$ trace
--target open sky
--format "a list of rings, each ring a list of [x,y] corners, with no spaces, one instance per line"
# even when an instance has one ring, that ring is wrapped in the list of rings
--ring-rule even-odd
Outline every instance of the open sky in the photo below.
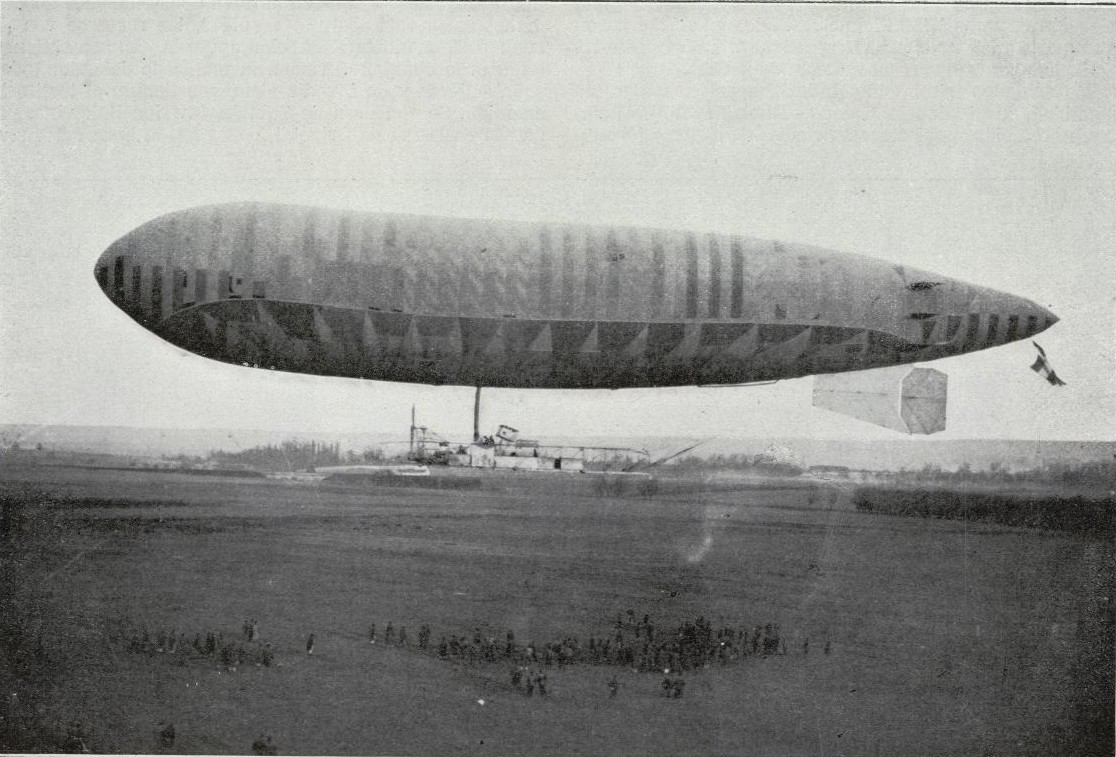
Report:
[[[0,238],[0,422],[19,423],[405,432],[412,403],[426,423],[453,437],[472,431],[472,390],[296,376],[224,365],[185,353],[143,330],[103,297],[93,278],[93,261],[112,241],[154,216],[199,204],[253,200],[454,216],[637,225],[742,233],[863,253],[1024,296],[1052,309],[1062,321],[1038,338],[1068,386],[1054,389],[1028,369],[1035,351],[1027,341],[931,364],[950,374],[949,430],[933,438],[1114,439],[1116,428],[1116,13],[1110,8],[791,5],[535,5],[28,3],[0,4],[3,168]],[[759,388],[602,391],[486,391],[483,424],[511,423],[530,435],[810,436],[886,439],[894,433],[810,407],[810,378]]]

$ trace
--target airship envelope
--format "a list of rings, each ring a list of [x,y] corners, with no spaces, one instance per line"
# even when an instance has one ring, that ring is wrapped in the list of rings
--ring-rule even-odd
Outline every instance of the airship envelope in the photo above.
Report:
[[[733,234],[619,226],[514,222],[353,211],[262,203],[234,203],[180,210],[149,221],[118,239],[98,258],[93,275],[111,302],[142,326],[190,353],[241,366],[325,376],[465,386],[534,389],[588,389],[741,384],[823,375],[815,405],[909,433],[933,433],[944,424],[945,378],[936,372],[906,367],[1032,338],[1058,321],[1048,309],[1021,297],[907,266],[808,245]],[[897,366],[900,373],[867,372]]]

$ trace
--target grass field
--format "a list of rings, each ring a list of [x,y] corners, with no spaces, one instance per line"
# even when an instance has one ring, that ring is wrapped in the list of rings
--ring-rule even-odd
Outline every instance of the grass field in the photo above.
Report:
[[[479,490],[355,487],[140,472],[0,467],[0,494],[10,507],[2,563],[4,709],[0,751],[57,751],[68,723],[79,719],[95,752],[159,752],[157,721],[174,722],[176,753],[249,753],[255,737],[269,733],[282,754],[370,754],[1111,754],[1113,702],[1113,546],[1110,541],[1021,528],[890,517],[856,511],[846,491],[795,485],[686,493],[665,487],[656,497],[606,497],[579,483],[564,494],[560,475],[511,475]],[[449,662],[413,648],[367,643],[368,627],[431,625],[433,638],[482,632],[502,640],[510,628],[520,642],[610,635],[617,615],[631,610],[667,628],[702,615],[720,627],[779,623],[789,651],[686,672],[685,696],[665,699],[658,674],[590,664],[548,669],[548,696],[527,698],[510,684],[511,662]],[[258,618],[261,638],[277,652],[272,666],[238,665],[235,672],[202,655],[130,652],[125,626],[239,638],[245,618]],[[615,674],[620,691],[610,699],[607,682]],[[313,656],[304,653],[310,632],[317,636]]]

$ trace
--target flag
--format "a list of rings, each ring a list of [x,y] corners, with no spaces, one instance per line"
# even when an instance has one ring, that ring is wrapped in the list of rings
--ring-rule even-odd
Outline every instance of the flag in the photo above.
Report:
[[[496,436],[504,441],[513,442],[517,440],[519,433],[518,429],[505,425],[501,424],[498,429]]]
[[[1060,379],[1055,372],[1046,356],[1045,351],[1036,342],[1032,342],[1038,351],[1039,354],[1031,368],[1045,378],[1051,385],[1058,386],[1062,386],[1066,383]]]

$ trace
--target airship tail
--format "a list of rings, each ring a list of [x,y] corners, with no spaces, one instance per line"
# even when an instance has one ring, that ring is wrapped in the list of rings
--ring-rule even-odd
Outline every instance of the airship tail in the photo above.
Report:
[[[899,366],[866,371],[819,376],[815,379],[813,405],[876,425],[909,434],[931,434],[944,430],[946,426],[947,375],[934,369]]]

